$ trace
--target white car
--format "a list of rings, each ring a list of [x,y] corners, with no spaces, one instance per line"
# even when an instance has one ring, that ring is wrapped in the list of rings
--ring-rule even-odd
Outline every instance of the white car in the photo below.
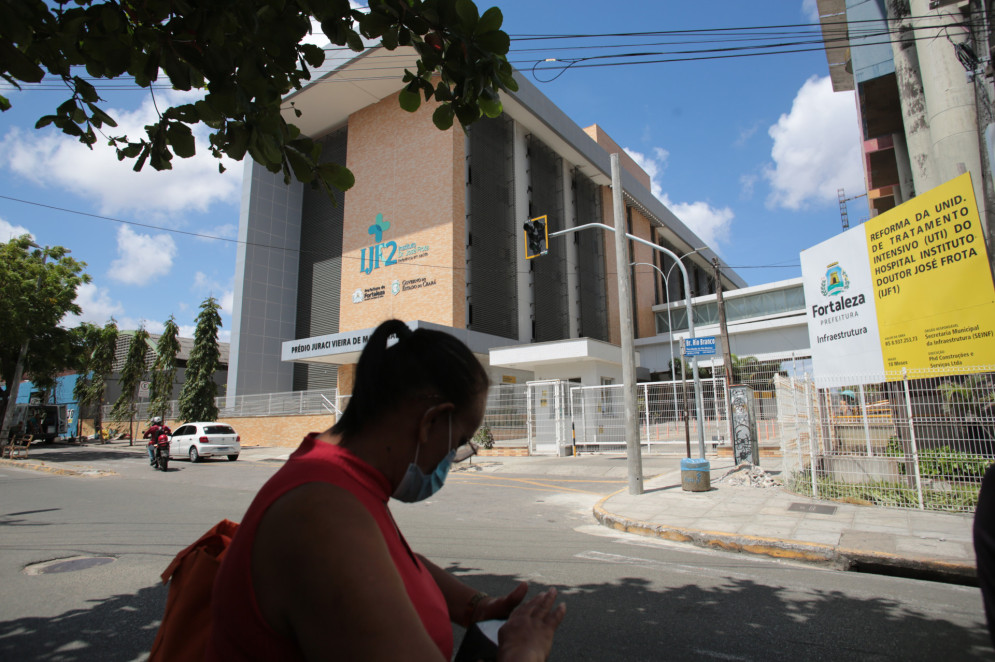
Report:
[[[240,438],[231,426],[224,423],[212,422],[194,422],[183,424],[172,434],[170,442],[170,456],[174,458],[187,456],[191,462],[197,462],[203,457],[226,456],[230,462],[237,460],[240,452]]]

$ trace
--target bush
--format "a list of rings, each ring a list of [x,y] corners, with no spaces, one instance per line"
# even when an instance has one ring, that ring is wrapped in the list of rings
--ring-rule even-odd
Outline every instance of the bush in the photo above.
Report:
[[[484,425],[477,430],[471,441],[479,447],[486,449],[491,449],[494,445],[494,438],[489,427]]]

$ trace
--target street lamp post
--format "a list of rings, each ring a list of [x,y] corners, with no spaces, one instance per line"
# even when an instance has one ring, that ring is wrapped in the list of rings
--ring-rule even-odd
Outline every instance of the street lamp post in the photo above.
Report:
[[[29,346],[30,337],[26,337],[20,349],[12,381],[9,389],[7,402],[4,409],[2,425],[0,425],[0,444],[9,438],[11,414],[17,400],[20,382],[23,375],[24,364]],[[48,257],[48,245],[44,249],[33,242],[29,242],[29,246],[42,250],[41,264],[43,269]],[[40,291],[44,276],[44,270],[39,275],[36,287],[36,292]]]

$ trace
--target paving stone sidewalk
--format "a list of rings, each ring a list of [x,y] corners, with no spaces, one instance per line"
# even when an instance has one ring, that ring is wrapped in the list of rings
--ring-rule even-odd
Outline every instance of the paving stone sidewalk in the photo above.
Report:
[[[594,508],[595,517],[606,526],[630,532],[714,548],[831,564],[837,567],[919,577],[968,584],[976,582],[976,565],[972,539],[972,515],[865,506],[813,499],[787,492],[781,487],[755,487],[733,484],[721,479],[723,472],[717,472],[712,462],[712,488],[705,492],[683,491],[680,471],[672,471],[645,481],[643,495],[633,496],[624,489],[601,500]]]

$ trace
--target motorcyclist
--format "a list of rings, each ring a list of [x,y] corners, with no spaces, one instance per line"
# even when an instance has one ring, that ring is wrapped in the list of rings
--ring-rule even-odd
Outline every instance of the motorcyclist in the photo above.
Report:
[[[161,434],[171,435],[171,429],[163,423],[163,418],[156,416],[150,420],[150,425],[143,433],[143,438],[149,439],[147,447],[150,463],[153,467],[155,464],[155,444]]]

